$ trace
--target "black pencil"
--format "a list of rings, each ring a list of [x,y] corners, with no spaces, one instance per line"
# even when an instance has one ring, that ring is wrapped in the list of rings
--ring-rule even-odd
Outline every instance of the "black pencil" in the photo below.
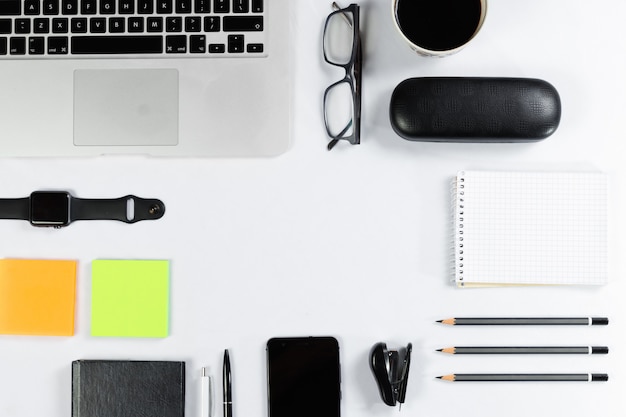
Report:
[[[498,346],[462,346],[460,347],[453,347],[438,349],[440,352],[452,354],[607,354],[610,350],[605,346],[522,346],[518,347],[508,346],[504,347]]]
[[[527,381],[552,382],[565,382],[574,381],[585,382],[608,381],[608,374],[597,374],[581,373],[579,374],[453,374],[436,377],[439,379],[452,382],[504,382]]]
[[[450,325],[588,325],[608,325],[609,320],[605,317],[572,317],[570,318],[560,317],[547,318],[533,317],[489,318],[473,317],[466,318],[452,318],[436,321],[439,323]]]

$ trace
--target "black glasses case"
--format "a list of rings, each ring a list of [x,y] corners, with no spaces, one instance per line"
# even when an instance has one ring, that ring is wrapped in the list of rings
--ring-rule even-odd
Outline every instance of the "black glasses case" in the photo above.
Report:
[[[408,79],[400,83],[393,92],[390,104],[390,117],[392,126],[395,132],[405,139],[413,141],[452,142],[531,142],[543,139],[554,133],[560,123],[561,109],[560,98],[556,89],[545,80],[525,78],[454,77],[427,77]]]

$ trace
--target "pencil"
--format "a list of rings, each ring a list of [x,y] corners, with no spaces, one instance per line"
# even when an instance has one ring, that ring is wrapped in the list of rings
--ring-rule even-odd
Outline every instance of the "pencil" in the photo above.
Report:
[[[509,346],[505,347],[493,346],[478,346],[474,347],[462,346],[460,347],[453,347],[438,349],[439,352],[451,354],[608,354],[609,349],[605,346],[527,346],[515,347]]]
[[[571,318],[559,317],[548,318],[530,317],[494,318],[486,318],[471,317],[467,318],[452,318],[436,321],[439,323],[450,325],[588,325],[608,325],[609,320],[605,317],[575,317]]]
[[[488,382],[492,381],[499,382],[530,381],[553,382],[563,382],[576,381],[585,382],[608,381],[608,374],[598,374],[583,373],[579,374],[453,374],[436,377],[439,379],[452,382]]]

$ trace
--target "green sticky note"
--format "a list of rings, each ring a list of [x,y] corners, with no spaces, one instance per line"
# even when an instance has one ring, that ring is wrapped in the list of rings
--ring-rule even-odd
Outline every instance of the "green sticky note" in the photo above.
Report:
[[[166,337],[168,333],[169,311],[169,262],[162,260],[95,260],[92,264],[92,296],[91,335],[96,336],[125,337]]]

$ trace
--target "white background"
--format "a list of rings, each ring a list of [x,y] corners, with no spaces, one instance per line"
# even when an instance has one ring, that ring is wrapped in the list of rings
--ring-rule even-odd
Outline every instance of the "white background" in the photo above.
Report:
[[[34,229],[26,222],[0,221],[0,256],[79,260],[75,337],[63,338],[0,336],[0,415],[12,417],[68,417],[71,412],[71,361],[77,359],[170,359],[187,361],[187,416],[199,414],[199,368],[208,365],[219,386],[223,348],[231,349],[234,384],[234,416],[259,417],[266,415],[265,342],[272,336],[333,335],[341,341],[343,416],[396,416],[398,411],[382,404],[368,366],[368,351],[375,342],[384,341],[392,348],[414,343],[413,361],[403,415],[435,416],[623,416],[626,368],[622,359],[626,292],[621,257],[624,228],[624,139],[626,59],[624,51],[626,4],[619,0],[582,1],[508,0],[490,1],[485,26],[473,43],[456,55],[441,59],[417,57],[393,30],[389,0],[361,1],[364,54],[362,145],[356,147],[341,143],[330,153],[321,115],[321,98],[324,88],[344,75],[322,61],[321,32],[331,2],[316,0],[300,0],[292,2],[293,92],[293,143],[287,154],[271,159],[164,159],[140,157],[107,157],[83,159],[5,159],[0,161],[1,197],[22,197],[37,189],[67,189],[84,198],[118,197],[127,194],[161,198],[168,208],[163,220],[128,225],[111,222],[78,222],[63,230]],[[451,230],[451,179],[460,169],[603,170],[610,175],[610,284],[601,288],[562,288],[457,289],[450,284]],[[436,75],[533,77],[548,80],[561,94],[563,111],[560,128],[545,141],[531,144],[453,144],[408,142],[394,135],[388,120],[388,103],[393,88],[407,77]],[[171,260],[171,336],[155,340],[90,337],[90,261],[100,258]],[[453,328],[435,324],[437,318],[475,316],[609,316],[608,327],[544,328]],[[434,352],[439,347],[473,344],[492,345],[608,345],[612,351],[606,356],[453,357]],[[609,372],[608,383],[447,383],[434,377],[453,372]]]

